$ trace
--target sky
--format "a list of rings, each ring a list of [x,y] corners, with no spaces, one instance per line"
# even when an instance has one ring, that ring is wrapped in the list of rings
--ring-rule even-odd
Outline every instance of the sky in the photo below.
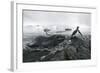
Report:
[[[81,27],[79,28],[81,32],[86,33],[90,33],[91,25],[91,14],[87,13],[81,13],[65,12],[56,12],[52,11],[54,12],[48,11],[37,11],[27,10],[23,10],[23,32],[26,33],[35,33],[39,34],[44,32],[42,31],[46,28],[50,29],[52,31],[50,32],[62,31],[66,28],[71,28],[72,30],[76,29],[77,26]]]

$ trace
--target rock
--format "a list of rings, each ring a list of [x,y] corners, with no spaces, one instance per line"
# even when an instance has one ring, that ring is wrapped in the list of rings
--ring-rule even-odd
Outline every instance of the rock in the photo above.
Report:
[[[25,54],[24,53],[25,57],[25,60],[28,61],[53,61],[68,60],[75,60],[90,59],[91,57],[91,49],[89,49],[90,43],[86,43],[87,41],[86,39],[85,41],[77,37],[73,37],[71,40],[67,39],[66,39],[62,36],[58,36],[54,35],[50,37],[44,37],[41,39],[41,44],[38,45],[38,49],[37,50],[35,49],[30,51],[27,55]],[[43,50],[39,47],[41,46],[44,47]],[[47,46],[47,44],[49,48],[45,47],[44,44]],[[56,41],[56,45],[51,45],[55,43]],[[45,41],[43,40],[42,39],[45,38]],[[26,50],[25,53],[27,53]],[[35,41],[38,42],[40,41]],[[28,58],[29,60],[26,59]],[[49,43],[46,43],[47,42]],[[34,59],[31,59],[32,58]]]
[[[38,47],[43,48],[51,48],[57,46],[57,45],[65,40],[65,36],[61,35],[53,35],[49,37],[42,36],[38,36],[34,41],[36,42],[32,44],[33,43],[30,44],[28,44],[26,45],[32,48]]]

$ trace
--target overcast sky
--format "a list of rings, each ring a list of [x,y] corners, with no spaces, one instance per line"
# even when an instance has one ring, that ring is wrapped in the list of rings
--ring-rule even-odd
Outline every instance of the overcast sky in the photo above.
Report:
[[[47,28],[52,30],[53,31],[63,31],[65,28],[69,28],[74,29],[78,26],[80,26],[80,29],[83,33],[83,31],[86,32],[90,32],[91,22],[91,14],[87,13],[78,13],[64,12],[55,12],[41,11],[34,11],[24,10],[23,13],[23,26],[24,32],[31,32],[29,33],[33,32],[37,33],[38,32],[42,32],[44,28]]]

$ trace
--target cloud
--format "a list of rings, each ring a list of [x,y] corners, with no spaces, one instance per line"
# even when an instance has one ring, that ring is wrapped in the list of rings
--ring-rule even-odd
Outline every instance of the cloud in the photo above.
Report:
[[[65,13],[61,12],[53,12],[39,11],[23,11],[23,24],[24,32],[32,32],[36,33],[38,32],[42,32],[44,28],[48,28],[52,30],[56,30],[54,31],[59,30],[57,31],[62,30],[68,27],[69,28],[75,29],[77,26],[80,26],[80,30],[84,31],[83,30],[86,32],[85,30],[86,28],[87,32],[90,32],[91,20],[91,14],[81,13],[73,13],[69,12],[71,13],[65,12],[67,13],[63,12]]]

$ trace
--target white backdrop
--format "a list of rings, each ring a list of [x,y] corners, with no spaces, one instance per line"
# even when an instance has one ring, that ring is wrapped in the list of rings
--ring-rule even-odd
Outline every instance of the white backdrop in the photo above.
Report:
[[[100,58],[100,52],[99,54],[100,48],[99,50],[100,46],[99,47],[100,39],[100,31],[99,33],[100,29],[100,20],[99,22],[100,14],[100,0],[23,0],[26,1],[32,1],[37,4],[43,4],[58,5],[74,5],[72,4],[79,6],[93,6],[97,7],[97,23],[98,21],[97,25],[98,23],[97,28],[97,33],[95,33],[97,37],[98,38],[95,38],[96,43],[97,41],[97,45],[96,45],[98,48],[97,47],[98,51],[98,63],[97,67],[87,67],[75,68],[55,69],[57,70],[51,69],[53,70],[49,69],[44,71],[42,70],[40,71],[39,69],[38,71],[36,70],[32,71],[35,73],[35,72],[38,73],[95,73],[93,72],[98,73],[100,73],[99,70],[100,72],[100,62],[99,64]],[[10,29],[11,28],[10,23],[11,20],[10,19],[11,16],[10,11],[10,1],[12,0],[0,0],[0,34],[1,32],[0,39],[0,73],[8,73],[12,72],[10,70],[10,46],[11,45],[10,42],[11,42],[10,35],[11,32]],[[29,73],[28,71],[27,73]]]

